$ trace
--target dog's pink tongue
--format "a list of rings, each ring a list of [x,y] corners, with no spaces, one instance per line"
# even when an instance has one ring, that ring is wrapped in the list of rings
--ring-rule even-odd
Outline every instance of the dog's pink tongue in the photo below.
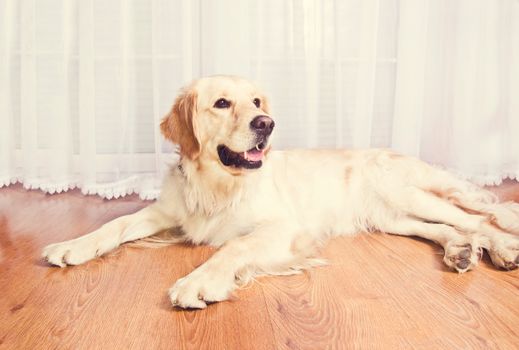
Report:
[[[251,150],[244,152],[244,158],[249,161],[258,161],[262,160],[263,156],[263,152],[259,150],[254,149],[252,150]]]

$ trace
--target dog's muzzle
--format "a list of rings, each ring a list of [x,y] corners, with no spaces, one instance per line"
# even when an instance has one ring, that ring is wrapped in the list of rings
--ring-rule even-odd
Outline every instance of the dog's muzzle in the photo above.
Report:
[[[235,152],[230,149],[224,145],[219,145],[217,149],[220,160],[225,166],[230,166],[238,168],[252,169],[256,169],[262,167],[262,161],[264,157],[265,153],[266,141],[258,143],[254,148],[244,152]]]
[[[217,148],[218,155],[223,165],[237,168],[254,169],[260,168],[265,155],[265,150],[268,144],[268,139],[274,128],[275,124],[271,117],[260,115],[254,118],[250,123],[250,128],[256,135],[256,143],[254,147],[244,152],[236,152],[224,145],[219,145]]]

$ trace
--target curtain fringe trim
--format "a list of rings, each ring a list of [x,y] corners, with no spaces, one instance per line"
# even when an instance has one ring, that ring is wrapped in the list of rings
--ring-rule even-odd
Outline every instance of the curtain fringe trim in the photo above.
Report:
[[[141,200],[154,200],[158,198],[160,192],[159,188],[143,189],[142,183],[150,178],[135,175],[121,181],[99,184],[80,184],[76,181],[69,181],[49,183],[41,183],[40,181],[6,176],[0,178],[0,188],[7,187],[20,182],[26,190],[40,190],[49,194],[55,194],[69,191],[75,189],[80,189],[84,195],[97,195],[106,199],[115,199],[124,197],[128,195],[138,194]],[[508,173],[501,175],[469,175],[450,170],[454,174],[463,179],[468,180],[480,186],[496,186],[501,184],[506,178],[519,181],[519,173]]]
[[[106,199],[115,199],[124,197],[128,195],[138,194],[141,200],[154,200],[158,198],[160,190],[155,188],[151,189],[143,189],[140,185],[146,178],[137,176],[133,176],[120,181],[100,184],[80,184],[76,181],[69,181],[49,183],[42,183],[37,180],[27,180],[29,179],[6,177],[0,178],[0,188],[7,187],[18,183],[22,184],[25,189],[30,190],[40,190],[45,193],[52,194],[57,194],[78,188],[85,195],[97,195]]]
[[[509,179],[519,181],[519,171],[515,173],[511,172],[504,173],[500,175],[478,175],[462,173],[456,170],[448,169],[448,171],[462,179],[467,180],[479,186],[497,186],[502,184],[503,180]]]

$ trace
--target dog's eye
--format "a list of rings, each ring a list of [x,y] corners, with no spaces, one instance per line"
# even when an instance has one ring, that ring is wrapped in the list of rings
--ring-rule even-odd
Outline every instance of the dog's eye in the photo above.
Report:
[[[261,100],[259,98],[255,98],[253,101],[254,105],[258,108],[260,108],[261,104]]]
[[[219,98],[215,103],[213,107],[216,108],[222,109],[229,108],[231,104],[231,102],[223,98]]]

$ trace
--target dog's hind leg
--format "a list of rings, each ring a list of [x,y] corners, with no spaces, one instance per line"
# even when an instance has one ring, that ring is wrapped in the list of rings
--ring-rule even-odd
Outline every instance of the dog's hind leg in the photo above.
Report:
[[[475,187],[467,186],[465,187],[459,187],[455,190],[444,192],[446,199],[458,207],[468,212],[475,213],[486,218],[486,220],[482,222],[480,231],[483,239],[483,246],[488,252],[494,265],[503,269],[510,270],[519,267],[519,238],[517,235],[519,232],[519,203],[511,202],[499,203],[493,194],[485,190]],[[515,233],[516,235],[511,234],[507,232]]]
[[[452,203],[461,208],[471,212],[486,216],[489,221],[505,231],[519,234],[519,204],[511,201],[499,203],[497,198],[491,193],[485,190],[476,188],[472,188],[465,191],[453,190],[445,192],[443,196]],[[443,195],[440,191],[439,195]]]
[[[494,265],[500,268],[508,270],[514,269],[519,266],[519,225],[519,203],[511,202],[500,203],[494,194],[471,183],[454,178],[450,178],[436,184],[436,188],[432,193],[438,197],[434,202],[446,201],[455,206],[460,217],[460,211],[468,213],[471,221],[476,221],[475,218],[484,218],[479,225],[480,226],[476,231],[481,234],[483,247],[487,250]]]
[[[400,211],[407,215],[415,217],[428,222],[441,223],[453,226],[462,231],[468,233],[482,232],[482,224],[488,220],[485,216],[475,214],[471,214],[454,205],[447,200],[439,197],[431,193],[416,187],[409,186],[402,190],[402,194],[400,194],[395,198],[390,198],[389,203]]]
[[[474,214],[474,210],[455,205],[455,204],[430,192],[424,191],[417,188],[414,187],[405,189],[406,195],[400,198],[398,203],[399,209],[409,215],[425,221],[450,225],[454,227],[463,234],[472,235],[477,235],[481,246],[488,251],[493,263],[498,267],[509,270],[517,268],[519,264],[519,239],[515,236],[506,232],[498,226],[493,224],[492,217],[483,213]]]
[[[459,221],[461,211],[482,216],[505,231],[519,234],[519,203],[509,202],[500,203],[498,198],[495,194],[468,181],[461,179],[446,171],[418,161],[410,164],[408,159],[396,160],[398,165],[389,168],[399,170],[396,177],[384,172],[383,177],[389,176],[391,181],[401,185],[390,188],[385,188],[375,185],[374,186],[393,202],[402,202],[404,209],[418,205],[422,210],[426,206],[426,211],[419,212],[417,216],[428,215],[427,211],[431,210],[434,214],[438,214],[438,210],[445,209],[439,216],[443,218],[448,215],[450,220]],[[441,204],[440,200],[444,200],[450,204],[458,207],[459,211],[447,210],[447,204]],[[403,195],[393,191],[396,187],[405,189]],[[449,224],[459,225],[450,221]],[[474,220],[470,219],[471,225]],[[409,199],[413,200],[411,204]],[[441,222],[445,220],[436,220]],[[458,218],[454,218],[455,214]]]
[[[153,204],[133,214],[123,216],[115,219],[107,223],[100,228],[90,233],[75,239],[46,246],[43,250],[42,257],[51,264],[63,267],[67,265],[76,265],[81,264],[105,253],[115,248],[121,244],[127,242],[150,236],[160,231],[174,226],[173,220],[162,211],[159,208],[157,204]]]
[[[389,219],[377,225],[378,229],[384,232],[397,235],[421,237],[435,242],[442,246],[445,251],[443,261],[447,266],[461,273],[469,270],[475,267],[480,259],[482,254],[480,235],[469,235],[463,234],[452,226],[445,224],[425,222],[415,218],[409,217],[402,217],[404,218]]]

